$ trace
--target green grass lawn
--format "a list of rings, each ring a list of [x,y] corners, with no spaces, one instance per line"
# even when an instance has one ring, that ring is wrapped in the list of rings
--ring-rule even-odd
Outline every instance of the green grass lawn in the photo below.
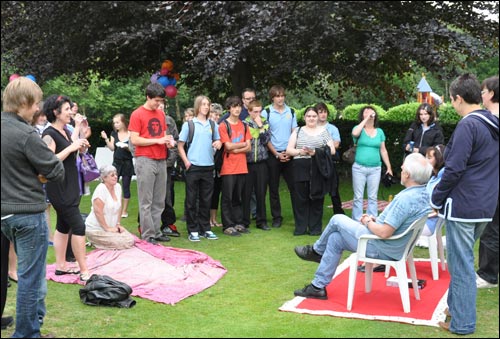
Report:
[[[41,334],[52,333],[58,337],[105,338],[134,337],[274,337],[294,338],[305,337],[317,338],[322,337],[429,338],[456,337],[438,328],[387,322],[349,319],[282,312],[277,309],[285,302],[293,298],[293,291],[311,282],[317,265],[297,258],[292,248],[297,245],[311,244],[318,238],[311,236],[293,236],[294,224],[286,185],[281,185],[281,191],[284,222],[282,228],[266,231],[257,230],[252,223],[250,234],[235,238],[223,235],[221,228],[214,229],[220,240],[194,243],[188,241],[184,222],[176,222],[182,237],[172,239],[166,246],[192,249],[204,252],[220,262],[229,271],[215,285],[172,306],[134,297],[138,304],[130,309],[87,306],[80,302],[78,291],[82,286],[48,282],[47,314]],[[499,338],[498,288],[478,290],[477,314],[478,318],[476,333],[467,337],[490,338]],[[137,199],[132,198],[129,210],[129,217],[121,222],[132,232],[137,235]],[[183,214],[184,188],[183,182],[175,182],[175,207],[178,219]],[[15,284],[9,289],[5,315],[15,315]],[[350,179],[345,179],[342,184],[341,193],[343,201],[351,200],[353,196]],[[396,194],[403,188],[399,185],[394,185],[389,189],[381,187],[379,194],[381,199]],[[90,196],[83,196],[81,204],[81,213],[90,212]],[[326,208],[332,202],[325,198],[324,226],[332,215],[331,210]],[[417,249],[414,257],[428,257],[428,249]],[[48,262],[55,262],[53,247],[49,247]],[[2,331],[2,337],[10,336],[14,328]],[[136,185],[132,183],[132,197],[136,197]],[[52,212],[52,225],[55,225],[55,214]],[[92,182],[92,192],[96,184]]]

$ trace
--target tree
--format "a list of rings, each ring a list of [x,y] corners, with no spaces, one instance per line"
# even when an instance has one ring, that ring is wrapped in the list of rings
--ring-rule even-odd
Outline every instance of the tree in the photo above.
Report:
[[[173,60],[185,83],[219,100],[232,93],[239,94],[242,88],[252,86],[258,89],[266,89],[276,82],[291,88],[298,88],[318,79],[316,91],[326,99],[332,99],[325,84],[335,82],[345,86],[371,86],[391,94],[390,79],[412,71],[412,65],[416,64],[435,72],[448,68],[447,77],[456,76],[462,65],[488,53],[498,56],[498,3],[479,1],[436,2],[404,1],[340,1],[280,1],[268,2],[246,1],[149,1],[141,2],[123,1],[77,2],[55,1],[3,1],[2,6],[2,61],[13,65],[21,72],[36,74],[39,79],[46,79],[62,73],[84,72],[93,69],[107,75],[124,76],[157,71],[164,59]],[[392,96],[406,95],[392,91]]]

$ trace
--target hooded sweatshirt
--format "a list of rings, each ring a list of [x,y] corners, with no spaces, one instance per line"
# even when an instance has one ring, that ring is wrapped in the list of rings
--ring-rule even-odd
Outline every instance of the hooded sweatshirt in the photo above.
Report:
[[[440,181],[434,189],[431,199],[431,206],[439,211],[439,216],[449,220],[460,222],[486,222],[491,221],[495,211],[498,199],[499,181],[499,119],[486,110],[477,110],[467,115],[458,123],[444,152],[445,170]]]

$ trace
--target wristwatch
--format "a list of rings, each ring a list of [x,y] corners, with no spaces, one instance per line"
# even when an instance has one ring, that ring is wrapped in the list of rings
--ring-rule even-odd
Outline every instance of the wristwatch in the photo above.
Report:
[[[279,154],[277,154],[276,157],[276,159],[279,159]]]

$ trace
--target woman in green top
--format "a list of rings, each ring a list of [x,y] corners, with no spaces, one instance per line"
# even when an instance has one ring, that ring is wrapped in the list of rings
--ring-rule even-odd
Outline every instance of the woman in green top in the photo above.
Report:
[[[354,141],[357,145],[355,161],[352,167],[352,175],[354,195],[352,213],[352,219],[356,220],[360,220],[363,214],[363,199],[365,186],[367,186],[368,203],[367,214],[376,217],[378,214],[378,207],[377,202],[378,190],[381,177],[381,166],[383,161],[387,169],[386,173],[393,175],[391,166],[387,150],[385,146],[385,135],[382,129],[378,128],[378,115],[372,106],[365,106],[360,111],[358,116],[359,124],[353,128],[352,133]]]

